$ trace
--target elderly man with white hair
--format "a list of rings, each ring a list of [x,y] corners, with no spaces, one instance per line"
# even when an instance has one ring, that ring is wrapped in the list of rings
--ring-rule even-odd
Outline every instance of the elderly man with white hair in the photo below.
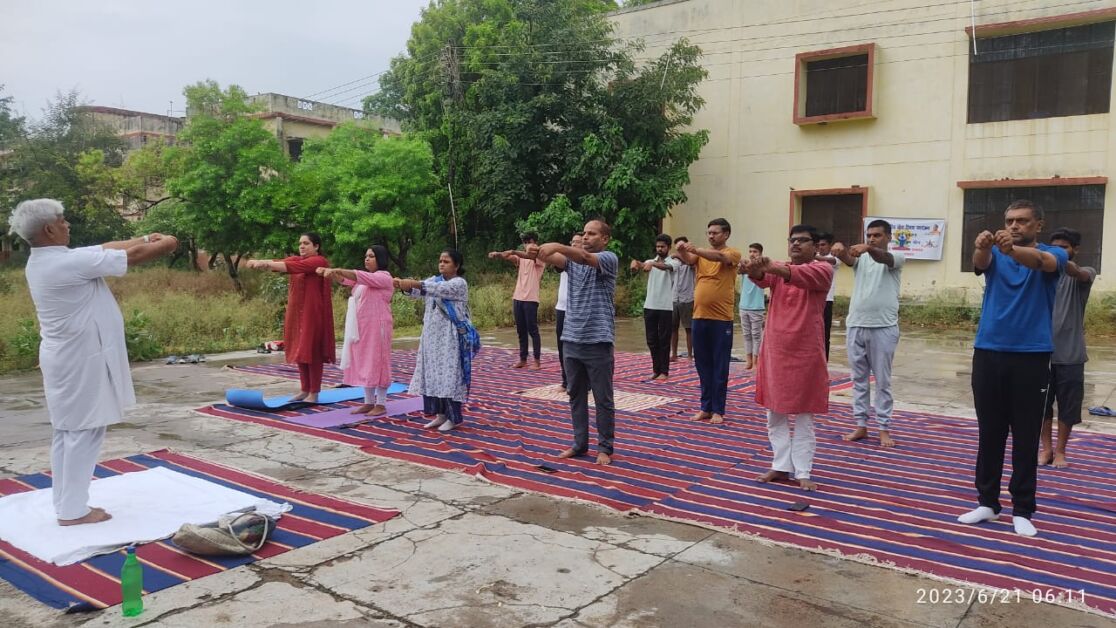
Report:
[[[11,229],[32,246],[25,273],[40,325],[40,362],[48,411],[54,429],[51,456],[53,503],[60,526],[95,523],[112,518],[102,509],[88,506],[90,484],[107,426],[122,421],[124,410],[135,403],[125,341],[123,316],[103,277],[124,275],[129,267],[175,251],[178,244],[174,237],[156,234],[89,247],[69,248],[70,230],[61,202],[47,198],[20,202],[9,219]]]

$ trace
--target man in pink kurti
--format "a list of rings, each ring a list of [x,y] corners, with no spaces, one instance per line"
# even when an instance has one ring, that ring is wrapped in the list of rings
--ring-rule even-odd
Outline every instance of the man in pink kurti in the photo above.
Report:
[[[789,241],[790,263],[776,262],[764,257],[743,261],[739,267],[758,287],[772,289],[767,327],[757,363],[756,401],[768,410],[768,428],[773,454],[772,469],[756,479],[761,482],[795,479],[804,490],[811,491],[818,487],[810,478],[815,448],[814,415],[828,411],[828,376],[822,331],[822,319],[833,270],[830,264],[815,260],[818,231],[809,225],[796,225],[791,229]],[[794,419],[793,437],[789,425]]]

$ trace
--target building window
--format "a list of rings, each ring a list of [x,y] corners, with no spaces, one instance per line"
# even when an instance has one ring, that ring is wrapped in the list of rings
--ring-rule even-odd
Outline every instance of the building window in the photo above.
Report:
[[[969,53],[970,61],[968,103],[968,123],[975,123],[1105,113],[1109,112],[1115,21],[981,39],[977,40],[977,54]]]
[[[875,44],[865,44],[843,48],[803,53],[796,55],[795,102],[794,123],[799,124],[818,124],[832,121],[873,117],[873,87]]]
[[[850,245],[862,242],[863,218],[866,214],[866,188],[844,190],[795,192],[800,204],[800,223],[811,225],[820,230],[832,233],[836,241],[840,241]]]
[[[300,161],[303,143],[303,138],[289,138],[287,141],[288,154],[291,161]]]
[[[1008,187],[970,188],[964,190],[964,217],[961,265],[963,270],[972,271],[972,256],[977,235],[984,230],[994,232],[1004,228],[1004,212],[1009,204],[1015,200],[1026,199],[1038,204],[1045,212],[1044,227],[1038,238],[1045,243],[1053,231],[1061,227],[1074,228],[1082,233],[1082,243],[1075,262],[1100,269],[1105,189],[1105,184],[1082,185],[1054,185],[1031,187]]]

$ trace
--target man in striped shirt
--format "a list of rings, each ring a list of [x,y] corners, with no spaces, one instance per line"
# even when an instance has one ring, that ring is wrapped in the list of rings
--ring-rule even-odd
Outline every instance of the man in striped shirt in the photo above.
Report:
[[[540,246],[532,244],[527,247],[528,254],[545,263],[565,271],[568,277],[568,298],[562,338],[574,435],[573,446],[559,453],[560,458],[580,457],[588,453],[588,391],[592,389],[596,410],[596,424],[598,437],[597,464],[612,464],[615,410],[613,384],[614,358],[614,296],[618,265],[617,255],[605,249],[610,239],[611,227],[602,219],[593,219],[585,225],[580,248],[552,242]]]

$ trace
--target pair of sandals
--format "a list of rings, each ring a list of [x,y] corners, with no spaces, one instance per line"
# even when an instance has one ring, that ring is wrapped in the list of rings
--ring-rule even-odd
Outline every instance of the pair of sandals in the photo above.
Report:
[[[169,365],[176,364],[194,364],[203,363],[207,362],[205,354],[192,354],[188,356],[181,356],[171,355],[166,358],[165,363]]]

